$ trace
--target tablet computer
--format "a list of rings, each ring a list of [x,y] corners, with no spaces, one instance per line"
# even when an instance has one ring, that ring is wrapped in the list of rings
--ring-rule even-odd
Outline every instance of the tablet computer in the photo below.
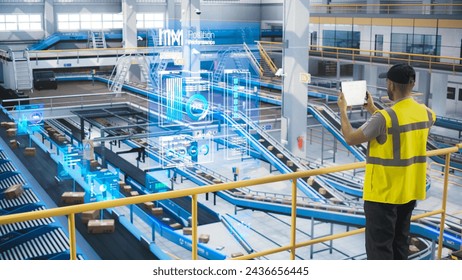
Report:
[[[343,92],[345,100],[348,106],[363,105],[364,105],[366,101],[365,101],[367,89],[366,81],[364,80],[360,80],[356,81],[345,81],[341,82],[341,91]]]

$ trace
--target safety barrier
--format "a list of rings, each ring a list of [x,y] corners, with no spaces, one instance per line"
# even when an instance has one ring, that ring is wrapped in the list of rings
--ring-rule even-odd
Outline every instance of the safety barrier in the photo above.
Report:
[[[84,212],[116,207],[187,196],[192,196],[192,228],[191,232],[192,238],[192,260],[198,260],[198,243],[197,212],[198,195],[206,193],[228,190],[288,180],[292,181],[291,221],[290,244],[246,255],[233,258],[234,259],[251,259],[271,254],[289,250],[291,253],[291,259],[295,260],[295,252],[297,248],[313,245],[319,243],[354,235],[364,232],[364,227],[354,230],[301,242],[296,243],[296,231],[297,191],[296,178],[313,176],[343,171],[365,167],[365,162],[354,163],[297,172],[235,182],[218,184],[210,186],[204,186],[188,189],[125,198],[109,201],[97,202],[80,205],[76,205],[56,208],[35,212],[30,212],[0,216],[0,224],[16,223],[19,222],[59,216],[68,216],[68,220],[70,247],[70,255],[72,260],[76,260],[76,245],[75,214]],[[446,204],[448,192],[448,179],[450,167],[450,154],[459,151],[462,147],[462,142],[456,146],[427,152],[427,156],[442,155],[446,156],[445,170],[444,175],[442,204],[440,209],[417,215],[412,217],[412,221],[431,216],[440,214],[440,225],[445,224]],[[444,231],[444,227],[440,227],[440,231],[438,244],[443,244],[442,239]],[[440,260],[442,252],[442,246],[438,246],[437,256]]]

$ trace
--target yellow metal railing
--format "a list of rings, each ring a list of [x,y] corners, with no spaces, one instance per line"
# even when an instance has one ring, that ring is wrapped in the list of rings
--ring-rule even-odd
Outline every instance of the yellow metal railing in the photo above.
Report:
[[[296,224],[297,194],[296,179],[330,173],[343,171],[365,167],[365,162],[353,163],[298,172],[264,177],[235,182],[218,184],[209,186],[204,186],[167,192],[118,199],[110,201],[106,201],[62,207],[38,211],[0,216],[0,224],[6,224],[59,216],[68,216],[69,237],[70,247],[70,259],[76,260],[76,247],[75,214],[90,211],[142,203],[159,200],[169,199],[187,196],[192,196],[192,260],[198,260],[198,251],[197,220],[198,216],[197,205],[197,196],[200,194],[209,193],[277,182],[291,180],[292,182],[291,221],[290,244],[234,258],[232,259],[251,259],[280,252],[289,250],[291,253],[291,260],[295,260],[295,252],[297,248],[308,246],[323,242],[354,235],[364,232],[364,228],[354,230],[301,242],[296,243]],[[441,208],[436,210],[411,217],[413,221],[426,217],[441,214],[441,220],[439,225],[444,225],[446,212],[446,205],[448,190],[448,179],[450,163],[450,154],[457,152],[462,148],[462,143],[453,147],[435,150],[427,152],[427,156],[446,155],[442,202]],[[442,240],[444,231],[444,227],[440,226],[439,243],[437,256],[440,260],[442,252]]]
[[[257,45],[261,56],[265,62],[269,67],[273,73],[273,74],[276,73],[277,69],[277,67],[269,55],[265,48],[261,45],[261,41],[257,41]]]
[[[350,59],[353,63],[355,60],[366,61],[372,63],[376,60],[380,59],[382,63],[392,64],[392,62],[400,61],[409,63],[414,62],[423,63],[427,63],[430,70],[434,65],[444,66],[454,72],[456,71],[456,67],[461,67],[462,58],[449,56],[443,56],[419,54],[373,50],[337,47],[314,45],[309,45],[309,52],[312,54],[317,54],[321,57],[340,59]],[[278,42],[257,41],[257,44],[262,46],[263,49],[269,48],[282,50],[282,43]]]
[[[258,68],[259,74],[261,76],[263,76],[263,69],[261,65],[253,54],[252,52],[246,43],[244,42],[243,44],[245,52],[249,55],[248,56],[253,64]]]
[[[398,12],[404,12],[416,14],[431,14],[432,12],[439,13],[445,10],[452,13],[462,13],[462,4],[447,4],[443,3],[439,4],[346,4],[336,3],[334,4],[314,4],[310,5],[311,10],[309,12],[314,13],[371,13],[371,10],[377,10],[384,14],[390,14]]]
[[[444,175],[444,168],[445,166],[446,165],[435,162],[431,162],[429,166],[430,173],[431,172],[437,175],[430,175],[432,179],[432,180],[443,181],[444,181],[444,177],[442,178],[441,179],[441,175]],[[460,183],[455,180],[449,182],[454,186],[462,187],[462,183]],[[451,170],[462,172],[462,169],[451,167]],[[449,180],[452,177],[454,180],[458,176],[451,174],[449,176]],[[438,171],[437,168],[441,168],[442,171]]]

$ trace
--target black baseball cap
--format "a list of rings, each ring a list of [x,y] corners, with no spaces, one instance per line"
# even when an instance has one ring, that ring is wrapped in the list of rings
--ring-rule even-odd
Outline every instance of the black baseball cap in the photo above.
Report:
[[[394,82],[401,84],[408,84],[412,82],[410,81],[415,81],[415,75],[416,77],[415,71],[412,66],[411,66],[407,64],[396,64],[389,69],[388,72],[382,73],[379,76],[379,78],[386,78]]]

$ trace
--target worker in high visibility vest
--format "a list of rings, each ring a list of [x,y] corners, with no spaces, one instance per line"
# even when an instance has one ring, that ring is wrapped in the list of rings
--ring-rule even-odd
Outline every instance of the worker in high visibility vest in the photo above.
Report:
[[[342,134],[349,145],[355,145],[365,142],[369,142],[366,163],[365,181],[363,192],[364,208],[366,223],[366,253],[368,259],[408,259],[409,243],[410,219],[417,200],[425,200],[426,192],[426,146],[430,127],[434,124],[436,117],[433,111],[413,99],[411,93],[415,83],[415,70],[408,64],[398,64],[391,67],[386,73],[382,73],[379,78],[387,78],[387,89],[388,97],[394,104],[389,108],[378,110],[373,101],[371,94],[367,93],[365,109],[372,114],[371,118],[358,129],[353,129],[347,115],[347,106],[343,93],[339,93],[338,105],[340,110]]]

